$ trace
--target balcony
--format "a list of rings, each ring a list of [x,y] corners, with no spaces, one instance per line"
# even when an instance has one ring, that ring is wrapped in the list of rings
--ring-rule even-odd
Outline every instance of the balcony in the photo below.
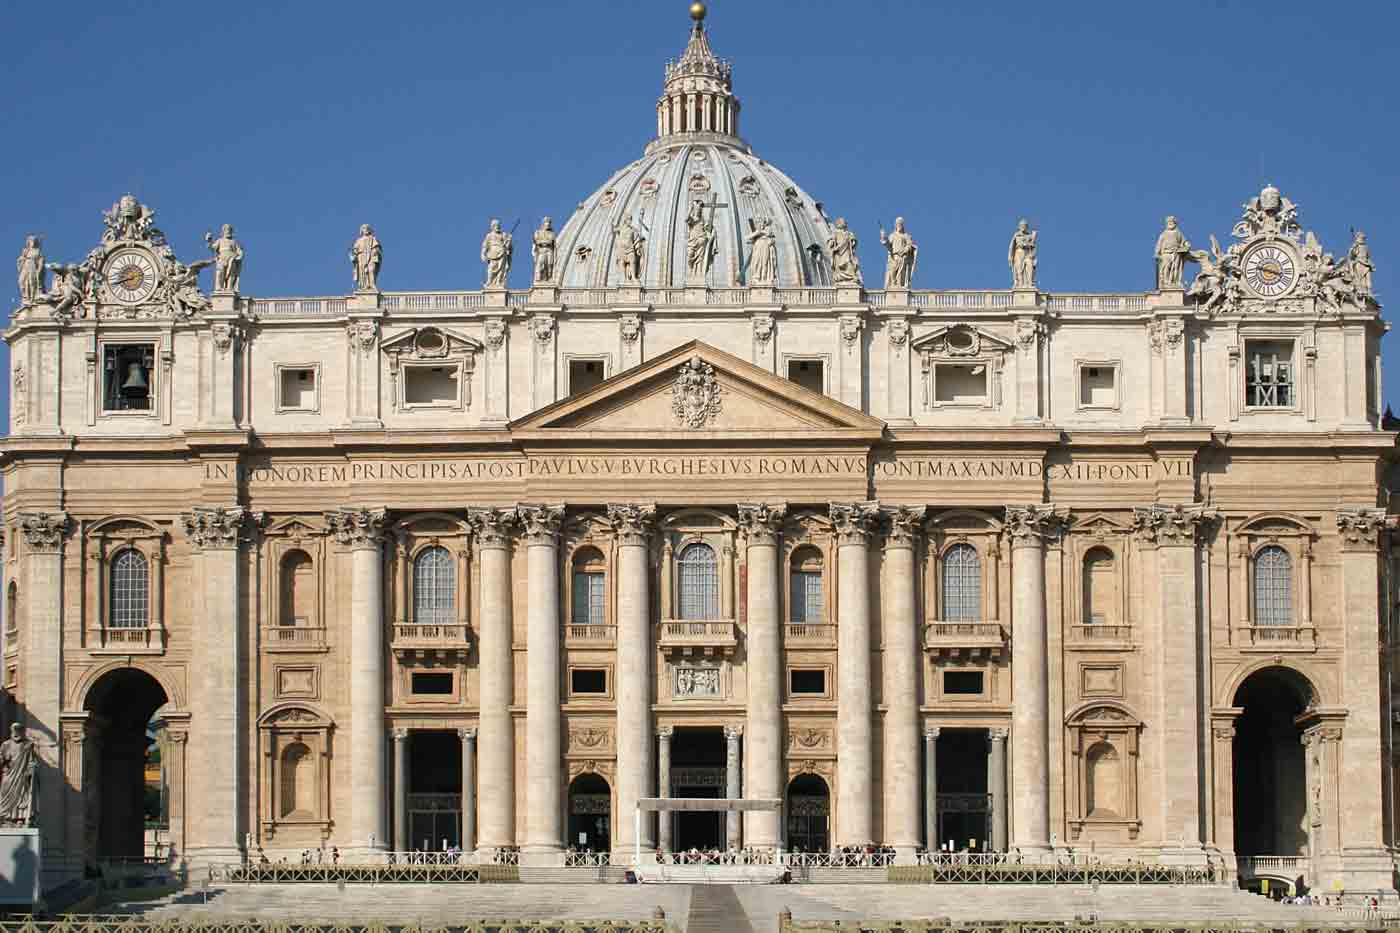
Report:
[[[1096,622],[1089,624],[1078,624],[1069,626],[1069,640],[1071,645],[1092,648],[1120,648],[1132,646],[1132,626]]]
[[[732,620],[669,620],[661,623],[658,641],[660,648],[669,656],[731,656],[737,647],[737,624]]]
[[[398,658],[453,660],[464,661],[470,652],[472,632],[470,626],[464,623],[398,623],[393,626],[392,650]]]
[[[925,626],[924,649],[936,657],[985,657],[999,660],[1007,647],[1006,631],[998,621],[964,622],[933,621]]]
[[[612,649],[616,642],[616,626],[599,624],[572,623],[565,626],[565,647],[585,649]]]
[[[142,627],[105,627],[100,630],[98,647],[94,648],[94,653],[127,655],[156,654],[163,654],[166,646],[164,629],[158,626],[146,626]]]
[[[831,624],[789,622],[784,627],[785,646],[792,648],[810,648],[830,647],[836,645],[836,626]]]
[[[271,652],[320,651],[326,648],[326,628],[309,625],[307,619],[298,618],[295,625],[271,626],[263,629],[265,648]]]
[[[1282,625],[1247,625],[1234,627],[1234,643],[1242,648],[1273,652],[1280,651],[1312,651],[1317,647],[1316,628],[1311,625],[1286,626]]]

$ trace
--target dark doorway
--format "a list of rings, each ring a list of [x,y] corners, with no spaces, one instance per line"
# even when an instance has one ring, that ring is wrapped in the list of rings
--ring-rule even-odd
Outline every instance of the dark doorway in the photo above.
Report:
[[[156,678],[136,668],[122,668],[102,675],[89,691],[85,704],[95,736],[97,773],[83,777],[89,807],[96,806],[97,814],[89,813],[86,824],[90,834],[95,828],[95,838],[88,837],[87,848],[101,858],[143,858],[147,817],[153,803],[157,819],[161,809],[159,784],[153,797],[147,781],[147,767],[156,742],[152,720],[169,699]],[[152,762],[157,771],[161,765],[157,755]]]
[[[986,730],[944,729],[940,731],[936,746],[938,819],[937,824],[938,839],[930,841],[929,848],[935,850],[950,843],[953,851],[987,852],[990,841],[991,800],[988,791],[988,734]]]
[[[794,778],[788,786],[786,806],[787,816],[787,847],[795,853],[822,853],[830,850],[830,794],[828,784],[820,777],[813,774],[802,774]]]
[[[607,781],[597,774],[584,774],[577,777],[569,787],[568,845],[579,850],[597,853],[610,851],[611,789]]]
[[[455,731],[412,731],[409,738],[408,846],[411,850],[438,851],[461,846],[461,741]]]
[[[1235,693],[1234,705],[1244,710],[1236,721],[1233,755],[1235,851],[1239,856],[1307,854],[1305,749],[1301,746],[1301,731],[1294,721],[1306,708],[1313,691],[1300,675],[1285,668],[1268,668],[1250,675]]]
[[[725,797],[726,775],[726,742],[721,728],[677,728],[672,738],[671,751],[672,760],[671,795],[675,797],[717,799]],[[726,849],[726,816],[725,812],[684,811],[669,814],[674,821],[673,845],[674,851]],[[663,812],[658,817],[664,820],[669,815]]]

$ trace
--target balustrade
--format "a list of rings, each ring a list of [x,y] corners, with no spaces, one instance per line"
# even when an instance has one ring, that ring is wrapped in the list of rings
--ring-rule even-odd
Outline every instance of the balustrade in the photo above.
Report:
[[[1112,643],[1130,643],[1132,639],[1132,627],[1128,625],[1118,625],[1098,623],[1091,624],[1078,624],[1070,626],[1070,636],[1072,642],[1085,642],[1097,644]]]
[[[732,620],[669,620],[661,623],[658,641],[659,646],[664,652],[688,655],[699,652],[709,656],[717,653],[730,654],[737,646],[737,624]]]
[[[1311,650],[1317,646],[1316,627],[1309,625],[1247,625],[1234,627],[1236,643],[1246,647],[1257,647],[1272,650]]]
[[[565,635],[566,646],[592,648],[614,646],[616,639],[616,626],[610,625],[573,623],[566,626]]]
[[[789,622],[784,628],[786,643],[804,647],[814,646],[834,645],[836,640],[836,626],[831,624]]]
[[[101,631],[101,648],[142,653],[148,652],[155,653],[165,651],[165,631],[156,625],[143,627],[104,627]]]
[[[935,655],[958,656],[965,652],[974,656],[984,654],[993,657],[999,656],[1007,644],[1005,630],[998,621],[934,621],[925,625],[924,642],[925,650]]]
[[[325,646],[325,627],[316,627],[297,624],[298,625],[270,626],[263,629],[264,641],[270,649],[290,647],[300,648]]]

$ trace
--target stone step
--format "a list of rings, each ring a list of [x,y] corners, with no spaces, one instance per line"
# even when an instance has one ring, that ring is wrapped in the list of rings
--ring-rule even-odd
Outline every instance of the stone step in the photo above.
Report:
[[[730,885],[711,884],[707,885],[697,885],[692,888],[690,907],[685,924],[685,933],[754,933],[746,911]]]

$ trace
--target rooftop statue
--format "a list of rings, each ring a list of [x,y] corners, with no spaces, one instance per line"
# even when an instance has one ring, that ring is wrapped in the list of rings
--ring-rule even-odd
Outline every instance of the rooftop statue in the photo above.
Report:
[[[1008,262],[1012,272],[1013,288],[1035,288],[1038,263],[1037,253],[1038,247],[1038,232],[1031,229],[1028,221],[1021,219],[1011,240],[1008,251]]]
[[[214,292],[219,293],[235,293],[239,291],[244,253],[242,247],[234,237],[234,227],[229,224],[223,224],[219,239],[214,239],[211,233],[206,232],[205,240],[214,257]]]
[[[889,255],[885,278],[885,289],[896,288],[906,289],[910,287],[917,262],[918,246],[906,230],[904,218],[896,217],[894,232],[887,235],[882,226],[880,232],[880,241],[885,247]]]
[[[857,254],[858,238],[850,231],[844,218],[838,218],[826,245],[831,256],[833,284],[838,286],[845,285],[861,286],[863,283],[859,259]]]
[[[1154,253],[1157,267],[1157,289],[1179,289],[1183,287],[1183,276],[1185,263],[1192,257],[1191,246],[1179,228],[1176,216],[1167,216],[1165,223],[1165,228],[1158,237]]]
[[[745,273],[747,285],[775,285],[777,280],[777,264],[776,241],[772,228],[772,218],[763,218],[755,222],[751,221],[751,231],[745,237],[751,248]]]
[[[361,224],[359,237],[353,243],[349,251],[349,256],[354,272],[354,279],[357,291],[368,292],[378,291],[377,278],[382,265],[382,247],[369,224]]]
[[[1373,278],[1374,266],[1365,233],[1357,230],[1354,235],[1354,240],[1348,255],[1348,265],[1352,285],[1360,294],[1373,295]]]
[[[715,227],[713,221],[713,213],[708,220],[705,215],[706,204],[699,197],[691,199],[686,221],[687,231],[687,284],[704,284],[712,266],[716,251]]]
[[[43,297],[45,290],[46,269],[44,256],[42,252],[41,238],[35,235],[26,236],[25,246],[16,260],[21,308],[30,306]]]
[[[129,194],[124,196],[108,211],[103,212],[103,218],[106,229],[103,236],[104,242],[109,244],[120,241],[147,240],[159,244],[165,241],[164,235],[154,227],[154,211],[146,205],[140,204],[134,196]]]
[[[54,274],[54,280],[47,299],[53,306],[51,313],[53,317],[62,320],[70,319],[74,314],[74,309],[87,297],[88,287],[88,271],[85,264],[77,264],[49,263],[46,268]]]
[[[9,739],[0,744],[0,826],[13,827],[30,827],[35,825],[38,775],[38,758],[36,746],[27,736],[24,727],[18,723],[11,725],[11,734]]]
[[[1260,234],[1282,236],[1295,240],[1301,235],[1302,229],[1297,220],[1298,207],[1273,186],[1267,184],[1257,196],[1243,204],[1244,216],[1235,226],[1232,232],[1234,237],[1243,239]]]
[[[481,260],[486,266],[486,276],[484,287],[488,289],[507,289],[509,275],[513,259],[513,233],[503,232],[500,220],[493,218],[490,222],[490,227],[481,245]]]
[[[554,279],[557,237],[552,227],[552,219],[546,215],[542,221],[540,228],[534,233],[532,241],[532,256],[534,263],[533,281],[537,284],[550,282]]]
[[[630,217],[624,216],[615,230],[615,246],[618,264],[624,284],[633,285],[639,283],[645,254],[645,240],[634,225]]]
[[[170,273],[170,278],[168,303],[171,313],[178,319],[185,319],[194,315],[208,311],[212,306],[209,298],[202,293],[199,287],[199,274],[202,269],[215,264],[216,260],[211,258],[194,262],[187,266],[177,261],[173,263]]]
[[[1201,310],[1208,312],[1224,301],[1230,293],[1227,283],[1229,275],[1227,267],[1234,268],[1234,258],[1231,253],[1222,252],[1217,238],[1212,234],[1210,238],[1211,251],[1198,250],[1191,253],[1191,258],[1200,265],[1200,269],[1188,292],[1188,297],[1195,299],[1201,306]]]

